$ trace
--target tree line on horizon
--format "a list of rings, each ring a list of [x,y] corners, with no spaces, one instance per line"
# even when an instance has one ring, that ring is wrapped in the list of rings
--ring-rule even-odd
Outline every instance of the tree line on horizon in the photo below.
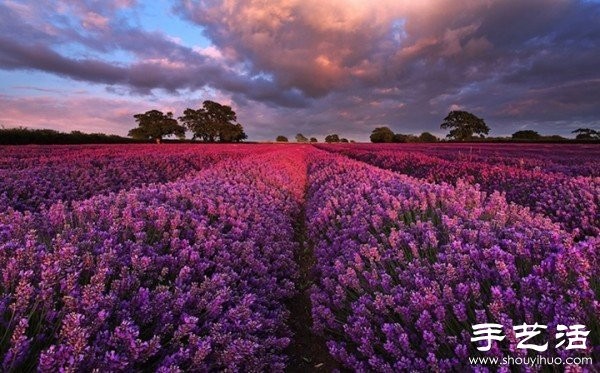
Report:
[[[569,139],[556,135],[544,136],[533,130],[520,130],[512,134],[510,138],[503,137],[497,138],[486,138],[485,136],[489,133],[490,129],[483,119],[469,112],[456,110],[449,113],[444,119],[439,128],[450,130],[446,137],[449,141],[480,141],[484,140],[501,141],[554,141],[558,142],[569,141]],[[370,138],[371,142],[376,143],[431,142],[441,141],[437,137],[427,131],[418,136],[409,134],[394,133],[389,127],[377,127],[372,132]],[[584,141],[600,141],[600,131],[587,128],[578,128],[570,133],[576,134],[575,140]]]
[[[330,134],[324,137],[324,141],[327,143],[354,143],[354,140],[349,140],[346,138],[342,138],[337,134]],[[299,132],[295,137],[297,143],[317,143],[318,139],[315,137],[308,138]],[[289,142],[288,138],[282,135],[278,135],[275,140],[277,142],[282,142],[286,143]]]
[[[109,135],[101,133],[85,133],[76,130],[66,133],[51,129],[34,129],[23,127],[9,128],[5,128],[0,125],[0,145],[25,145],[29,144],[50,145],[56,144],[59,145],[85,144],[111,144],[134,143],[139,143],[143,141],[116,135]]]
[[[443,129],[451,129],[447,137],[453,140],[466,141],[473,140],[476,135],[483,139],[489,132],[489,128],[483,119],[473,114],[466,111],[451,111],[440,126]],[[565,141],[569,139],[556,135],[544,136],[533,130],[520,130],[511,135],[511,140],[546,141]],[[592,129],[584,128],[580,128],[570,132],[576,135],[575,140],[600,140],[600,132]]]
[[[8,128],[0,125],[0,145],[49,144],[85,144],[108,143],[136,143],[153,141],[160,143],[165,136],[174,135],[183,140],[187,129],[194,133],[191,141],[216,142],[240,142],[247,138],[242,125],[238,123],[235,112],[228,106],[205,100],[202,108],[195,110],[187,108],[179,119],[183,125],[169,112],[165,114],[157,110],[151,110],[145,113],[133,115],[139,126],[129,131],[130,138],[100,133],[87,134],[77,130],[66,133],[50,129],[32,129],[24,127]],[[446,137],[450,141],[517,142],[600,142],[600,131],[588,128],[579,128],[571,132],[576,135],[574,140],[557,135],[544,136],[533,130],[518,130],[509,137],[485,137],[489,132],[489,128],[483,119],[464,111],[451,111],[440,126],[443,129],[451,129]],[[376,143],[430,142],[445,141],[426,131],[418,135],[395,133],[388,127],[377,127],[371,132],[370,141]],[[356,142],[333,133],[326,136],[324,140],[327,143],[351,143]],[[299,132],[295,138],[297,143],[318,143],[317,137],[307,137]],[[280,135],[274,141],[281,142],[290,142],[286,136]]]

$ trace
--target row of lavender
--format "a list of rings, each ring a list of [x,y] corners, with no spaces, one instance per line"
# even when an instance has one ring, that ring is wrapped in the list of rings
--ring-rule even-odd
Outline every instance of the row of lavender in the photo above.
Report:
[[[600,147],[596,144],[525,144],[449,143],[413,144],[360,144],[329,146],[330,148],[359,150],[375,152],[383,151],[420,153],[424,155],[431,156],[449,161],[476,162],[482,164],[515,167],[530,170],[537,170],[549,173],[559,173],[569,176],[587,176],[596,177],[600,176]]]
[[[199,371],[222,369],[233,371],[282,370],[285,364],[284,348],[288,345],[290,335],[286,325],[287,311],[283,302],[293,294],[297,269],[293,259],[297,244],[293,240],[293,223],[298,213],[306,178],[303,152],[288,151],[249,155],[242,159],[229,159],[192,177],[165,184],[153,184],[107,196],[99,196],[67,205],[60,202],[35,214],[25,214],[12,210],[0,214],[0,341],[1,371],[36,370],[44,372],[65,371],[131,371],[143,369],[171,372],[182,370]]]
[[[327,147],[327,150],[339,152],[352,158],[380,167],[436,183],[444,182],[456,184],[459,179],[472,184],[478,184],[481,189],[489,194],[498,191],[504,193],[507,200],[529,208],[534,212],[543,214],[561,225],[562,228],[573,233],[576,238],[600,235],[600,177],[573,177],[558,173],[550,173],[540,170],[528,170],[522,168],[463,161],[450,161],[412,151],[367,150]]]
[[[247,154],[270,150],[266,146],[250,148],[232,145],[220,148],[207,146],[201,147],[194,145],[166,145],[158,148],[152,145],[101,145],[103,146],[11,147],[0,147],[0,170],[0,211],[11,207],[20,211],[37,211],[43,206],[47,207],[59,201],[69,201],[86,199],[96,195],[116,192],[149,183],[161,183],[175,180],[193,174],[197,171],[209,167],[226,158],[239,157]]]
[[[596,144],[450,144],[445,146],[436,146],[424,150],[424,154],[430,155],[451,161],[459,160],[473,162],[480,162],[495,165],[499,165],[523,168],[533,170],[541,170],[547,172],[560,173],[570,176],[600,176],[600,165],[598,161],[600,157],[600,147]]]
[[[522,207],[509,203],[498,192],[488,195],[463,182],[438,185],[384,170],[332,154],[313,155],[309,168],[309,189],[307,199],[307,215],[310,238],[315,244],[318,279],[312,290],[313,314],[316,329],[327,337],[330,352],[347,367],[360,371],[439,371],[472,369],[467,357],[480,355],[471,339],[472,324],[492,322],[505,325],[506,340],[493,346],[488,356],[525,356],[529,350],[518,349],[513,326],[538,323],[549,326],[546,341],[559,325],[585,324],[592,331],[587,350],[573,350],[582,355],[600,358],[600,313],[599,296],[600,257],[598,251],[600,241],[596,238],[574,243],[571,235],[544,217],[532,215]],[[574,352],[553,346],[541,355],[564,357]]]
[[[143,144],[113,145],[99,144],[97,145],[56,145],[48,146],[44,145],[12,146],[0,146],[0,169],[8,169],[13,170],[44,166],[53,166],[60,165],[66,162],[73,163],[86,162],[90,160],[101,161],[105,159],[116,160],[122,157],[130,157],[134,155],[142,157],[155,157],[159,155],[167,156],[196,154],[204,152],[215,153],[215,152],[232,154],[239,151],[245,152],[271,148],[269,145],[262,145],[249,147],[242,144],[162,144],[159,148],[155,145]]]

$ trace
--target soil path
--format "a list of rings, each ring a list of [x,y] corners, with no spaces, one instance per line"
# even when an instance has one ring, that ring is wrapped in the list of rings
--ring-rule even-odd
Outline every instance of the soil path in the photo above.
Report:
[[[297,284],[297,295],[288,301],[287,305],[290,312],[289,326],[294,336],[286,352],[289,358],[287,372],[329,372],[340,368],[338,363],[331,357],[325,344],[325,340],[312,332],[312,319],[310,293],[310,288],[314,281],[313,267],[315,263],[315,259],[312,246],[307,239],[304,207],[299,214],[295,228],[295,239],[301,245],[295,256],[298,264],[300,275]]]

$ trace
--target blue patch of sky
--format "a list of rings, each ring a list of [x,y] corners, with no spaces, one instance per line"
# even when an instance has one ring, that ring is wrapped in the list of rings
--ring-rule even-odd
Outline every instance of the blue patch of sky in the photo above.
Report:
[[[407,36],[406,29],[405,30],[406,24],[406,19],[398,19],[394,21],[393,20],[391,27],[392,36],[394,40],[400,44],[401,43],[402,43]]]
[[[112,93],[106,91],[104,85],[84,82],[58,76],[54,74],[38,71],[30,71],[0,70],[0,92],[16,97],[47,96],[82,94],[104,97],[115,97]]]
[[[193,106],[198,105],[198,108],[204,100],[209,100],[218,101],[223,95],[217,90],[209,86],[198,89],[188,89],[180,90],[176,96],[169,92],[159,89],[152,90],[152,94],[149,96],[145,96],[144,99],[150,102],[167,102],[174,99],[185,101],[189,105]]]
[[[275,79],[273,74],[264,72],[260,72],[256,74],[253,74],[251,78],[253,80],[264,80],[269,82],[273,82],[274,80]]]
[[[205,48],[213,44],[203,33],[203,29],[199,26],[183,19],[173,11],[172,1],[158,0],[159,1],[145,2],[135,11],[129,9],[129,12],[135,12],[134,21],[134,25],[148,31],[159,31],[171,37],[178,39],[184,46]]]
[[[64,44],[56,48],[61,54],[67,57],[75,59],[95,59],[104,61],[110,63],[129,64],[135,62],[136,59],[134,54],[128,51],[121,49],[114,49],[107,52],[101,52],[90,48],[77,42],[72,42]]]
[[[480,85],[478,82],[475,82],[464,85],[458,91],[458,96],[463,95],[480,91]]]
[[[118,62],[122,63],[127,64],[133,63],[136,59],[135,55],[132,53],[128,51],[120,49],[116,49],[116,50],[106,53],[103,54],[104,58],[110,61]]]
[[[78,29],[80,24],[80,20],[73,14],[69,13],[54,13],[49,16],[48,22],[54,26],[58,28],[63,30],[74,29]]]
[[[122,9],[116,16],[118,22],[123,22],[129,27],[141,29],[148,32],[160,32],[175,41],[190,48],[195,47],[205,48],[213,44],[204,34],[201,27],[183,19],[174,12],[172,2],[161,0],[156,1],[139,3],[136,7]],[[60,53],[72,58],[95,58],[110,62],[116,62],[127,64],[134,62],[135,58],[134,54],[122,49],[114,49],[108,52],[102,52],[94,50],[78,42],[71,42],[60,45],[56,48]],[[56,26],[62,29],[70,29],[85,36],[86,32],[80,25],[80,20],[71,14],[54,15],[50,21]]]

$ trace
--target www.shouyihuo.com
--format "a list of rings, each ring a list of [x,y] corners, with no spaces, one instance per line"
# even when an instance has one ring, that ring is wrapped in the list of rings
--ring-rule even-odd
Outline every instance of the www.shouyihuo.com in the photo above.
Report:
[[[540,356],[530,357],[518,357],[507,356],[503,357],[469,357],[469,365],[510,366],[518,366],[516,365],[526,366],[561,365],[569,365],[580,366],[593,364],[593,360],[592,357],[569,357],[565,358],[557,357],[546,357]]]

